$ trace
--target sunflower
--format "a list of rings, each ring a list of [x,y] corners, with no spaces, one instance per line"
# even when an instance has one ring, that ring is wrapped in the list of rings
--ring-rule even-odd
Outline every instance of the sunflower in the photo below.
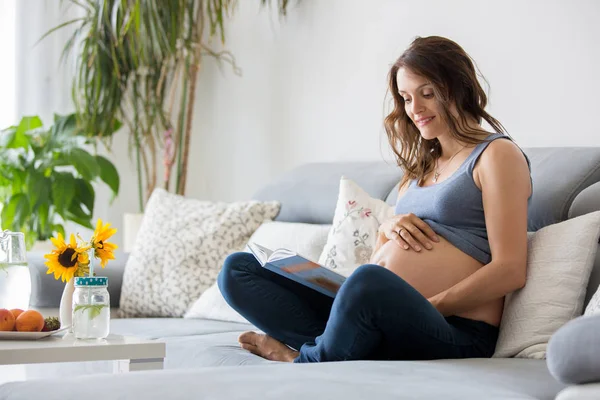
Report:
[[[102,268],[104,268],[109,260],[115,259],[114,252],[118,247],[114,244],[106,241],[117,231],[115,228],[110,228],[110,223],[103,225],[102,220],[99,219],[91,241],[91,245],[94,249],[94,256],[100,259]]]
[[[57,247],[44,257],[49,260],[44,263],[48,268],[47,274],[54,274],[55,280],[61,278],[63,282],[67,282],[76,275],[81,277],[81,269],[86,267],[89,263],[89,257],[87,253],[91,246],[83,246],[79,247],[76,242],[75,235],[71,234],[69,243],[65,242],[62,234],[58,233],[57,238],[51,238],[52,243]]]

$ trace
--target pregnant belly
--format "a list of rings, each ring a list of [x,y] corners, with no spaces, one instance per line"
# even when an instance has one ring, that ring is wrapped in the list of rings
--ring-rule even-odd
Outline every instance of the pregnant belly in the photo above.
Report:
[[[379,265],[395,273],[421,293],[425,298],[429,298],[453,286],[478,270],[483,264],[455,247],[441,236],[439,243],[433,243],[433,249],[417,252],[413,250],[405,250],[392,240],[387,242],[371,257],[371,263]],[[455,314],[462,317],[479,320],[498,326],[500,322],[503,306],[502,298],[461,313]]]

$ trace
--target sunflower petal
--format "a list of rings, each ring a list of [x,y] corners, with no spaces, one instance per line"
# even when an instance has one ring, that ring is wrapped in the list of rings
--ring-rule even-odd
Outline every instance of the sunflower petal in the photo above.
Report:
[[[51,237],[53,238],[50,238],[51,241],[54,245],[56,247],[59,249],[61,249],[65,247],[66,245],[64,241],[64,239],[61,233],[57,233],[57,238]]]
[[[108,251],[118,249],[118,246],[116,244],[107,242],[104,242],[103,245],[104,245],[103,249]]]

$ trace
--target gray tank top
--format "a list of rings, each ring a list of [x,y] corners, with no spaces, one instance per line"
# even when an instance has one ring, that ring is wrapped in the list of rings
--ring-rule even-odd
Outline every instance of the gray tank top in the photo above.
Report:
[[[491,262],[491,254],[485,222],[481,189],[477,187],[473,179],[473,170],[476,163],[482,153],[492,141],[500,138],[511,140],[510,137],[500,134],[490,134],[487,140],[477,145],[458,169],[449,177],[440,183],[425,187],[417,186],[417,180],[411,181],[407,190],[396,204],[395,213],[400,214],[413,213],[429,225],[439,235],[443,237],[460,250],[485,264]],[[524,153],[527,163],[531,171],[530,162]],[[531,195],[528,200],[528,206],[531,199]]]

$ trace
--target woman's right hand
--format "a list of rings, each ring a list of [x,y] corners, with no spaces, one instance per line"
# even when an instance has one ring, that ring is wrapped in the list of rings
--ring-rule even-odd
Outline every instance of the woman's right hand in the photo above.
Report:
[[[422,246],[430,250],[433,248],[432,241],[439,242],[439,238],[429,225],[411,213],[409,214],[399,214],[383,222],[379,228],[379,234],[384,236],[389,240],[395,241],[405,250],[413,249],[421,252]]]

